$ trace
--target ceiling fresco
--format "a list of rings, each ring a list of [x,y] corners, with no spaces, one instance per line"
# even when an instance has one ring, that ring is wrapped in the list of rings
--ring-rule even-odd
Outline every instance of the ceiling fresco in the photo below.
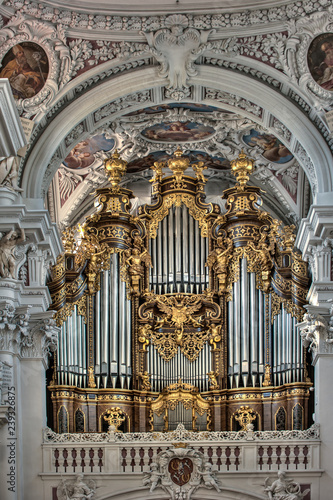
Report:
[[[72,10],[61,11],[50,2],[38,4],[29,1],[9,0],[0,7],[0,77],[8,77],[20,117],[33,122],[34,129],[26,157],[20,160],[19,179],[23,185],[37,161],[46,167],[36,190],[44,198],[53,177],[50,207],[55,207],[51,215],[57,223],[66,225],[83,216],[83,208],[91,203],[93,190],[106,183],[102,163],[116,148],[129,165],[125,185],[148,182],[151,175],[149,168],[155,161],[168,158],[179,147],[191,158],[204,161],[207,167],[204,175],[225,185],[233,183],[229,164],[242,150],[257,161],[251,181],[266,190],[272,206],[282,211],[287,220],[290,215],[298,220],[308,212],[302,200],[306,190],[307,208],[311,202],[311,189],[315,195],[318,184],[315,159],[307,133],[318,134],[329,151],[333,149],[324,114],[333,107],[333,38],[329,14],[330,2],[323,0],[320,8],[303,2],[291,5],[272,3],[267,9],[241,10],[231,16],[219,3],[222,10],[206,17],[199,12],[180,12],[154,16],[135,14],[119,16],[113,13],[83,12],[75,5]],[[65,130],[56,132],[57,145],[42,136],[61,113]],[[98,86],[118,84],[118,77],[129,83],[127,88],[118,85],[115,94],[99,91]],[[70,126],[66,127],[66,107],[74,108],[78,98],[83,107],[75,117],[67,116]],[[277,103],[270,105],[270,98],[261,96],[258,85],[272,92]],[[295,115],[304,127],[286,118],[290,115],[289,103],[296,108]],[[30,192],[36,192],[32,182],[28,180]],[[285,109],[281,110],[278,104],[283,97]],[[330,154],[326,151],[321,157],[326,161]],[[305,29],[308,22],[312,22],[310,31]],[[255,25],[266,29],[254,30]],[[146,72],[146,78],[138,78]]]
[[[275,163],[282,164],[290,162],[293,158],[293,156],[289,150],[284,146],[280,140],[279,140],[272,134],[263,133],[256,130],[252,129],[249,134],[243,136],[242,139],[248,146],[254,147],[258,146],[263,149],[262,156],[266,159]]]
[[[163,123],[157,124],[143,130],[142,135],[147,139],[154,141],[179,142],[196,141],[201,140],[207,137],[211,137],[215,132],[214,128],[190,121],[184,122],[175,121],[170,123]]]

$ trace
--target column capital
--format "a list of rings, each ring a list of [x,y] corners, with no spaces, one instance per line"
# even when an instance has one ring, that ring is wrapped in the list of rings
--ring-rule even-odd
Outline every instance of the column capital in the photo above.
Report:
[[[331,305],[330,309],[311,306],[307,306],[308,311],[304,316],[304,320],[296,326],[299,326],[302,343],[312,354],[313,364],[316,363],[318,356],[323,355],[329,355],[333,356],[333,306]],[[327,320],[324,316],[324,314],[329,316]]]

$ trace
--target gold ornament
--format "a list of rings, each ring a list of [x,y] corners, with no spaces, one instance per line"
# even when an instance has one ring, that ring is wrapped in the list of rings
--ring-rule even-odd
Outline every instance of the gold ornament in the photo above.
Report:
[[[231,168],[242,191],[246,184],[249,179],[249,175],[253,172],[253,167],[254,161],[246,156],[242,151],[239,155],[238,159],[231,161]]]
[[[248,426],[252,424],[252,422],[256,420],[256,414],[253,409],[252,409],[248,406],[241,406],[240,409],[235,412],[235,420],[238,421],[241,427],[241,431],[244,431],[249,430]]]
[[[113,189],[117,188],[119,183],[121,179],[126,173],[127,161],[122,160],[117,150],[115,150],[114,154],[109,158],[104,161],[104,167],[110,183]]]
[[[118,429],[122,423],[126,420],[126,418],[123,411],[118,407],[114,408],[108,409],[103,417],[105,421],[107,421],[109,425],[109,427],[108,431],[111,432],[111,431],[116,432],[122,432],[118,430]]]

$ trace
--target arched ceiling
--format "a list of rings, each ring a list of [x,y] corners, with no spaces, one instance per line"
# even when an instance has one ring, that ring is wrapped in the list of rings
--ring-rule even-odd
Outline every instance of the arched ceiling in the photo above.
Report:
[[[20,180],[26,198],[39,198],[48,192],[48,207],[54,219],[63,226],[81,220],[86,212],[93,210],[93,189],[105,183],[102,162],[116,147],[129,163],[128,174],[124,182],[136,191],[138,203],[149,200],[149,165],[171,153],[179,147],[190,157],[198,156],[206,161],[207,195],[215,201],[223,189],[234,182],[227,164],[242,150],[256,159],[256,170],[250,181],[265,188],[266,208],[286,222],[297,221],[306,214],[313,195],[316,200],[322,193],[333,191],[331,168],[333,142],[324,116],[333,106],[333,93],[315,68],[319,58],[325,61],[320,45],[329,40],[333,15],[330,0],[289,2],[258,1],[201,3],[182,0],[173,4],[166,2],[135,2],[136,10],[132,10],[130,1],[119,5],[88,2],[33,2],[18,0],[10,0],[0,6],[2,20],[0,54],[3,70],[15,59],[14,47],[21,46],[37,77],[33,89],[12,83],[18,109],[22,117],[33,122],[34,127],[27,153],[20,164]]]

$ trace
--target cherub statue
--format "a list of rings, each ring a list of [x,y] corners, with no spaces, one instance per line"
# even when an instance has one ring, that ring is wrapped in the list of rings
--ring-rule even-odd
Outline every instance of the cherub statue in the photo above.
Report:
[[[57,494],[58,500],[92,500],[95,494],[96,486],[95,481],[91,480],[87,483],[83,481],[84,475],[78,473],[74,481],[70,480],[66,480],[62,479],[57,489]]]
[[[196,175],[196,178],[199,182],[206,183],[207,181],[203,174],[203,170],[207,169],[207,166],[204,166],[204,162],[198,162],[198,164],[192,164],[192,168]]]
[[[23,229],[20,230],[21,235],[19,236],[15,230],[11,230],[10,232],[3,236],[0,242],[0,278],[11,278],[16,279],[15,270],[15,264],[14,253],[15,247],[25,241],[25,233]]]
[[[143,486],[150,485],[150,492],[153,492],[156,488],[161,480],[161,477],[165,474],[158,472],[158,466],[156,463],[152,462],[150,465],[151,470],[147,473],[143,479]]]
[[[290,479],[286,478],[286,471],[278,471],[278,479],[272,482],[272,486],[268,484],[270,478],[268,476],[265,480],[265,491],[269,500],[300,500],[304,498],[310,490],[306,490],[302,492],[299,484]]]
[[[207,461],[204,465],[204,470],[202,471],[198,470],[198,472],[201,476],[201,479],[204,484],[204,486],[210,489],[215,488],[217,492],[221,492],[221,490],[217,480],[214,476],[213,467],[211,463]]]

